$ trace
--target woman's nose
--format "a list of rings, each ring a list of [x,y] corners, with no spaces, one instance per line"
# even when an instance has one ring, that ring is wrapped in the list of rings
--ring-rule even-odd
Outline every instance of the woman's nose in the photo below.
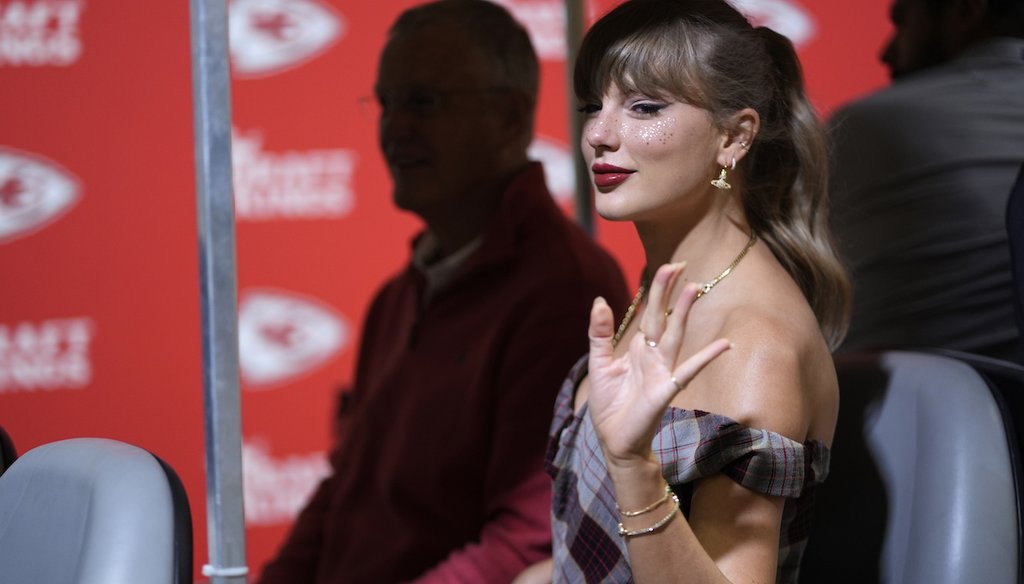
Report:
[[[596,150],[601,149],[609,149],[614,150],[618,145],[618,136],[615,130],[615,122],[610,115],[601,112],[597,112],[584,122],[583,133],[587,145]]]

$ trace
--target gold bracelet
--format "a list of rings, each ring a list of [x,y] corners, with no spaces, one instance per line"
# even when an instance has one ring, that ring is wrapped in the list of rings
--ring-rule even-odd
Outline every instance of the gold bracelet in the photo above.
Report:
[[[618,525],[618,534],[623,538],[647,535],[659,529],[668,523],[676,514],[680,509],[678,497],[674,493],[670,496],[673,502],[673,506],[669,513],[649,527],[633,530],[627,530],[620,521]]]
[[[624,511],[620,509],[617,503],[615,503],[616,511],[623,517],[635,517],[649,512],[656,508],[669,499],[672,492],[670,486],[666,484],[664,497],[644,508],[636,511]]]

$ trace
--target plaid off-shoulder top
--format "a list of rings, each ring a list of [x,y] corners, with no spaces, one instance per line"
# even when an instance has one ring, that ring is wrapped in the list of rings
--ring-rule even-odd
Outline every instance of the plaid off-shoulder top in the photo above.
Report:
[[[786,498],[781,527],[777,583],[797,583],[800,559],[806,543],[815,488],[828,475],[829,451],[821,441],[797,442],[771,431],[750,428],[724,416],[701,411],[669,408],[653,441],[652,450],[661,462],[663,475],[679,498],[684,514],[688,514],[693,482],[720,472],[755,492]],[[586,356],[574,366],[558,395],[545,464],[554,481],[552,510],[554,583],[606,583],[625,584],[633,582],[624,539],[617,534],[618,522],[613,487],[585,404],[578,415],[573,410],[575,390],[587,371]]]

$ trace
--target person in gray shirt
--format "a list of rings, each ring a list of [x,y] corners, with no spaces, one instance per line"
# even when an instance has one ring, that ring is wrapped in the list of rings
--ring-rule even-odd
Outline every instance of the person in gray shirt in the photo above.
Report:
[[[830,121],[832,169],[831,215],[835,236],[854,279],[854,310],[850,329],[842,351],[893,348],[947,348],[1015,360],[1019,333],[1013,315],[1011,267],[1005,221],[1007,198],[1024,156],[1024,0],[894,0],[891,13],[896,32],[881,57],[892,73],[893,85],[839,110]]]

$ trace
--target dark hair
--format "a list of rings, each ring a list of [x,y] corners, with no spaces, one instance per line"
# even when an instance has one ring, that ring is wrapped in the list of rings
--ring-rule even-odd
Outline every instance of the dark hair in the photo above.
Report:
[[[999,36],[1005,36],[1024,37],[1024,0],[987,0],[983,25],[988,35]],[[932,15],[938,15],[956,0],[923,0],[923,4]]]
[[[636,92],[654,96],[667,94],[708,111],[721,128],[732,114],[749,107],[758,112],[762,125],[748,153],[737,168],[744,177],[743,205],[748,221],[800,287],[831,347],[836,348],[845,334],[849,319],[850,282],[833,246],[827,218],[827,170],[826,147],[820,123],[804,92],[801,68],[790,41],[767,27],[754,29],[743,16],[723,0],[629,0],[608,13],[589,30],[581,46],[574,73],[574,86],[578,98],[586,102],[598,99],[613,83],[625,92]]]
[[[389,30],[389,39],[423,28],[440,24],[456,24],[488,63],[494,86],[521,92],[535,106],[538,94],[539,76],[539,63],[526,29],[503,7],[486,0],[439,0],[410,8],[401,14]]]

